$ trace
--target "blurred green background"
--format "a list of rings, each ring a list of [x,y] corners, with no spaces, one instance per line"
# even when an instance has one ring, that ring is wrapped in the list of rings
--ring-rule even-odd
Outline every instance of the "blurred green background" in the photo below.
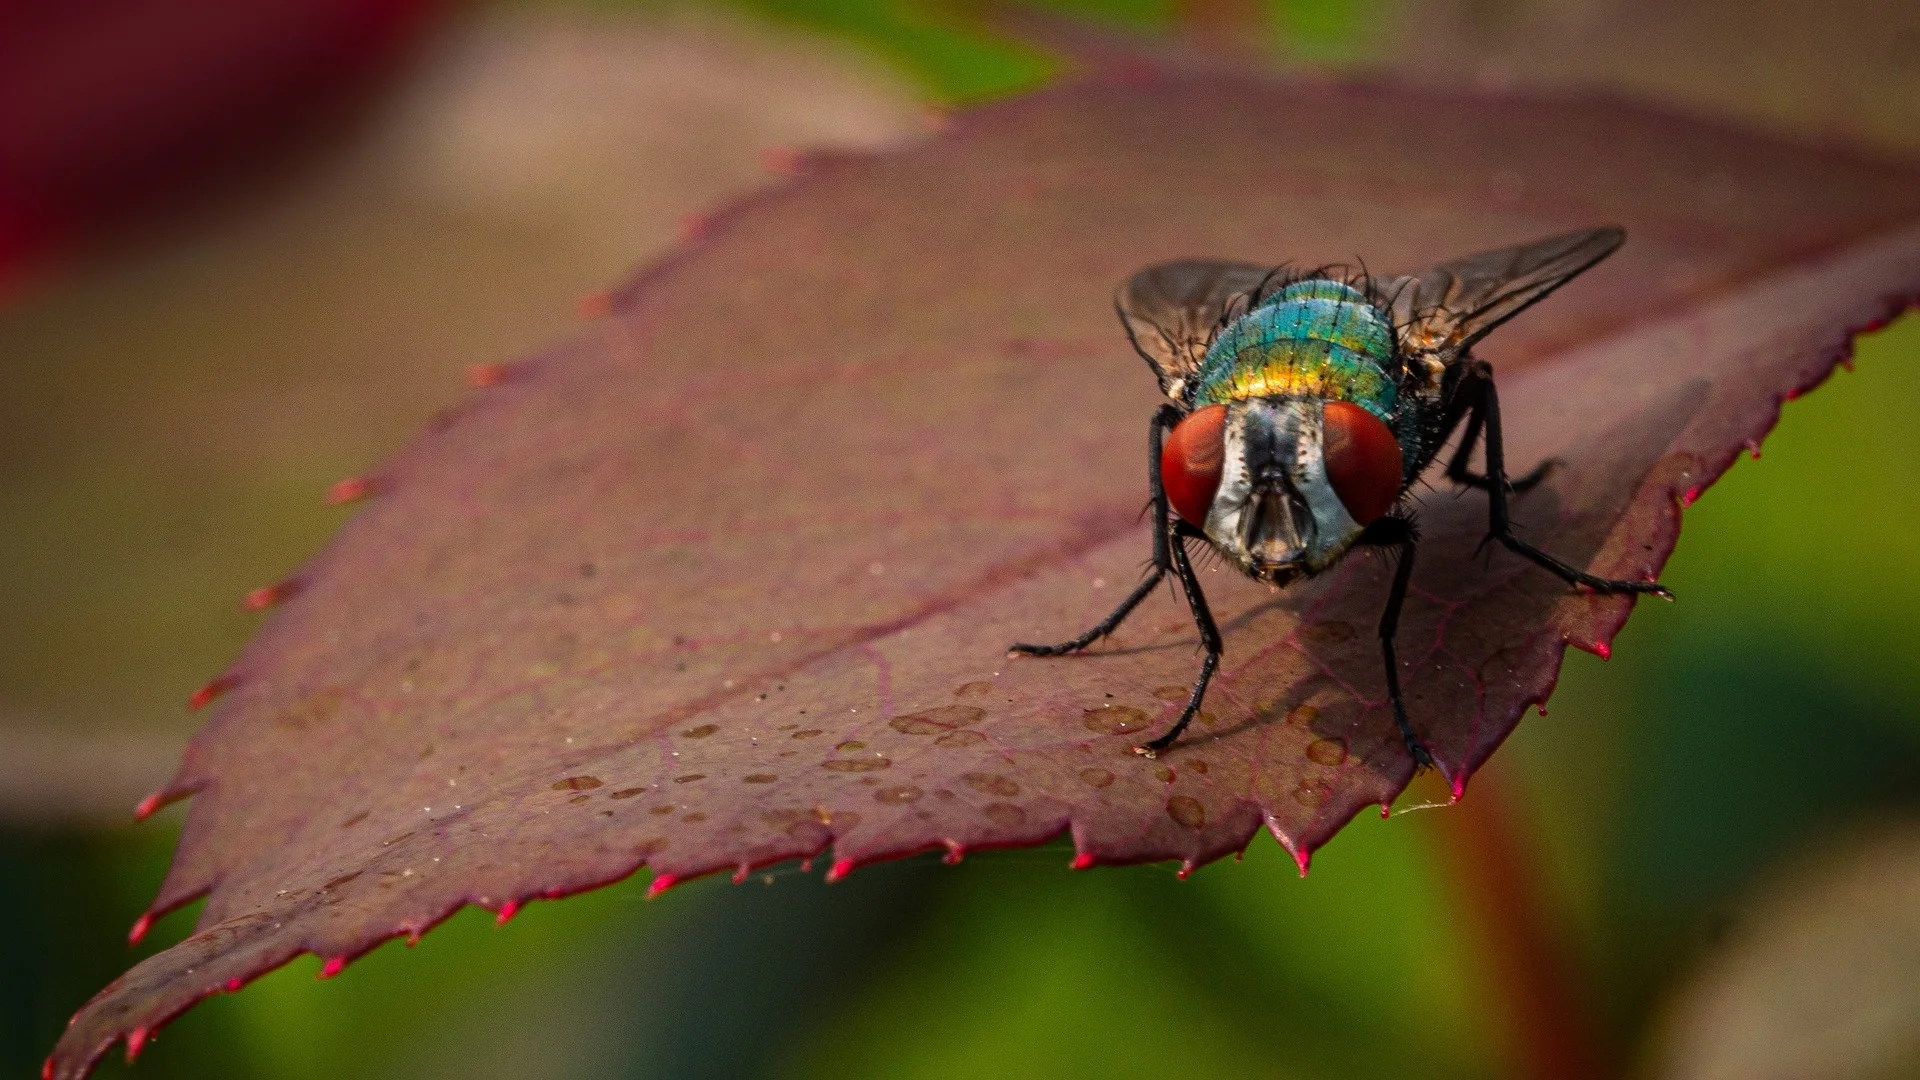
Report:
[[[136,1067],[142,1077],[428,1077],[1049,1076],[1500,1077],[1541,1075],[1521,1025],[1529,1003],[1499,950],[1533,949],[1538,970],[1561,971],[1599,1074],[1687,1075],[1688,1018],[1738,968],[1844,1001],[1846,980],[1754,962],[1743,922],[1773,918],[1770,897],[1818,895],[1820,866],[1885,857],[1874,841],[1920,810],[1920,592],[1911,540],[1920,516],[1920,318],[1860,338],[1857,369],[1789,406],[1758,461],[1742,461],[1691,510],[1666,578],[1681,602],[1640,607],[1607,663],[1573,652],[1547,718],[1528,718],[1461,805],[1358,820],[1317,857],[1307,880],[1268,838],[1182,882],[1167,867],[1068,873],[1066,847],[879,865],[830,888],[792,869],[741,887],[706,879],[646,904],[635,881],[527,910],[504,928],[469,910],[410,949],[390,944],[326,983],[309,956],[168,1026]],[[464,365],[507,358],[568,331],[572,302],[670,244],[681,217],[762,181],[765,149],[798,144],[870,145],[921,124],[921,109],[1034,86],[1048,61],[946,7],[903,0],[761,0],[674,7],[520,2],[455,15],[371,118],[316,160],[242,199],[95,255],[0,316],[0,914],[0,1075],[32,1075],[73,1009],[132,962],[185,936],[193,913],[171,915],[134,951],[124,932],[159,884],[183,811],[132,826],[130,805],[164,778],[193,724],[175,705],[240,647],[253,624],[236,600],[310,556],[347,512],[320,505],[330,482],[368,467],[459,392]],[[1645,5],[1561,5],[1323,0],[1175,6],[1147,0],[1059,0],[1058,8],[1156,33],[1186,33],[1283,64],[1507,85],[1593,85],[1904,154],[1920,142],[1920,21],[1868,3],[1807,23],[1785,10],[1697,4],[1650,27]],[[1874,1053],[1801,1075],[1920,1076],[1920,1046],[1899,1032],[1920,998],[1919,973],[1853,1041]],[[1519,939],[1475,885],[1489,828],[1511,832],[1497,859],[1522,882],[1537,934]],[[1857,934],[1910,950],[1920,928],[1859,915]],[[1642,46],[1649,35],[1699,60],[1680,74]],[[508,176],[500,164],[532,157],[545,172]]]

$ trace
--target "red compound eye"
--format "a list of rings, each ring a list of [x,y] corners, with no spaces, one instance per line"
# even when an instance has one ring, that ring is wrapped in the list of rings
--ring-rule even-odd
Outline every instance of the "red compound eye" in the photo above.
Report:
[[[1393,506],[1402,485],[1402,450],[1387,425],[1363,407],[1345,401],[1331,401],[1323,407],[1323,441],[1325,469],[1329,483],[1356,523],[1364,526],[1383,516]]]
[[[1191,413],[1172,429],[1163,447],[1160,468],[1161,479],[1170,503],[1180,517],[1196,527],[1203,527],[1221,478],[1223,462],[1223,429],[1227,414],[1226,405],[1211,405]]]

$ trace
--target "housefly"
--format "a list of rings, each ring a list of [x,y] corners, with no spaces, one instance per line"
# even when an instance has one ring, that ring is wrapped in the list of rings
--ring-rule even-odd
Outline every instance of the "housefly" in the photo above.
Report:
[[[1611,254],[1624,240],[1623,229],[1608,227],[1563,234],[1524,245],[1476,254],[1388,280],[1332,267],[1301,273],[1241,263],[1189,259],[1147,267],[1118,288],[1115,307],[1134,346],[1154,371],[1168,400],[1152,417],[1148,457],[1153,526],[1152,565],[1143,582],[1102,621],[1071,641],[1050,645],[1014,644],[1015,652],[1051,656],[1081,650],[1113,631],[1170,572],[1179,578],[1206,653],[1184,709],[1169,730],[1135,749],[1150,758],[1174,742],[1196,714],[1222,655],[1222,641],[1191,563],[1188,541],[1204,541],[1241,572],[1277,587],[1317,575],[1360,546],[1393,549],[1398,561],[1378,630],[1395,721],[1417,766],[1431,765],[1431,754],[1409,722],[1400,687],[1394,636],[1414,563],[1417,536],[1407,491],[1464,422],[1444,475],[1452,482],[1488,492],[1490,538],[1575,586],[1602,593],[1670,593],[1656,582],[1604,579],[1577,569],[1512,533],[1508,499],[1540,482],[1553,461],[1513,479],[1507,474],[1493,369],[1469,351],[1483,336]],[[1485,472],[1470,471],[1470,454],[1483,440]]]

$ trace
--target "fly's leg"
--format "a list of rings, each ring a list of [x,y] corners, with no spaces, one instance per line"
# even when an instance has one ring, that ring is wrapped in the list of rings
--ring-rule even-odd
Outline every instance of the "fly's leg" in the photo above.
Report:
[[[1512,531],[1507,502],[1508,485],[1504,484],[1504,452],[1498,401],[1490,365],[1477,361],[1474,373],[1480,387],[1480,398],[1474,410],[1484,412],[1485,454],[1489,480],[1490,537],[1569,583],[1601,593],[1649,593],[1671,600],[1673,594],[1659,583],[1602,578],[1577,569],[1514,535]]]
[[[1397,565],[1388,600],[1379,625],[1379,634],[1390,700],[1396,724],[1418,770],[1433,766],[1433,759],[1425,744],[1413,731],[1408,718],[1400,685],[1396,646],[1397,623],[1409,585],[1417,544],[1417,534],[1412,521],[1404,518],[1389,517],[1380,519],[1369,526],[1355,543],[1362,545],[1398,548]]]
[[[1472,472],[1469,467],[1470,455],[1481,434],[1485,418],[1484,399],[1476,398],[1471,406],[1459,444],[1449,463],[1445,476],[1455,484],[1487,490],[1491,488],[1487,475]],[[1507,482],[1507,489],[1515,493],[1522,493],[1536,486],[1555,468],[1564,463],[1556,458],[1550,458],[1541,462],[1525,475]]]
[[[1155,413],[1150,426],[1149,461],[1149,481],[1152,498],[1153,536],[1153,553],[1152,568],[1136,588],[1104,619],[1076,638],[1056,644],[1038,644],[1016,643],[1010,646],[1010,652],[1039,656],[1061,655],[1081,650],[1114,631],[1174,567],[1169,534],[1169,505],[1160,477],[1163,433],[1178,424],[1183,415],[1173,405],[1164,405]]]
[[[1136,753],[1152,759],[1177,739],[1198,712],[1210,681],[1217,668],[1223,649],[1222,641],[1188,556],[1186,542],[1192,530],[1183,521],[1176,527],[1171,546],[1172,559],[1206,652],[1200,671],[1186,704],[1173,726],[1165,734],[1134,748]]]
[[[1011,652],[1036,656],[1053,656],[1075,652],[1083,649],[1114,631],[1134,609],[1164,578],[1166,571],[1156,565],[1139,584],[1109,615],[1094,626],[1074,639],[1054,644],[1013,643],[1009,648]]]

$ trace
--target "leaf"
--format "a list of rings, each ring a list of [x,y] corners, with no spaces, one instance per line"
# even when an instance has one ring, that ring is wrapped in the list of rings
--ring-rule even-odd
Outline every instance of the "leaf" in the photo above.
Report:
[[[1142,446],[1156,391],[1109,309],[1111,286],[1142,265],[1182,255],[1309,262],[1355,257],[1388,271],[1603,221],[1626,225],[1624,252],[1488,338],[1479,351],[1499,368],[1511,461],[1560,455],[1568,465],[1516,505],[1527,537],[1601,574],[1655,574],[1674,544],[1680,508],[1773,424],[1781,399],[1819,383],[1859,328],[1890,317],[1920,290],[1920,173],[1909,166],[1786,144],[1620,105],[1314,84],[1150,68],[1137,58],[1047,91],[957,116],[941,136],[888,155],[810,159],[800,179],[710,220],[700,241],[622,290],[594,332],[496,374],[380,472],[379,495],[296,580],[298,587],[217,686],[229,686],[171,790],[196,796],[177,858],[152,912],[207,896],[197,933],[131,970],[81,1011],[49,1066],[74,1077],[122,1036],[132,1044],[197,999],[312,951],[330,974],[389,936],[419,934],[466,902],[501,910],[606,883],[649,865],[656,890],[695,875],[829,853],[832,871],[919,851],[1035,844],[1068,830],[1083,863],[1174,859],[1191,866],[1241,848],[1264,823],[1301,861],[1363,807],[1391,802],[1412,771],[1387,714],[1374,632],[1389,568],[1366,557],[1277,595],[1223,570],[1201,574],[1226,633],[1226,662],[1193,733],[1157,762],[1130,752],[1140,733],[1171,721],[1198,665],[1192,626],[1176,597],[1153,596],[1108,645],[1082,658],[1007,659],[1008,642],[1076,633],[1117,601],[1147,555]],[[1552,684],[1567,642],[1604,653],[1631,601],[1575,594],[1504,552],[1475,557],[1487,523],[1482,496],[1438,491],[1421,501],[1426,539],[1400,635],[1409,705],[1456,790]]]
[[[124,828],[127,808],[170,778],[199,719],[171,708],[242,645],[260,620],[238,602],[318,549],[347,511],[311,512],[321,491],[387,453],[467,389],[461,373],[577,331],[576,308],[642,255],[669,251],[683,218],[762,184],[788,145],[874,146],[921,128],[923,108],[906,88],[834,46],[712,13],[651,16],[497,12],[469,19],[434,44],[337,154],[169,242],[103,260],[0,317],[0,427],[10,441],[0,493],[0,607],[17,613],[0,630],[0,821]]]

